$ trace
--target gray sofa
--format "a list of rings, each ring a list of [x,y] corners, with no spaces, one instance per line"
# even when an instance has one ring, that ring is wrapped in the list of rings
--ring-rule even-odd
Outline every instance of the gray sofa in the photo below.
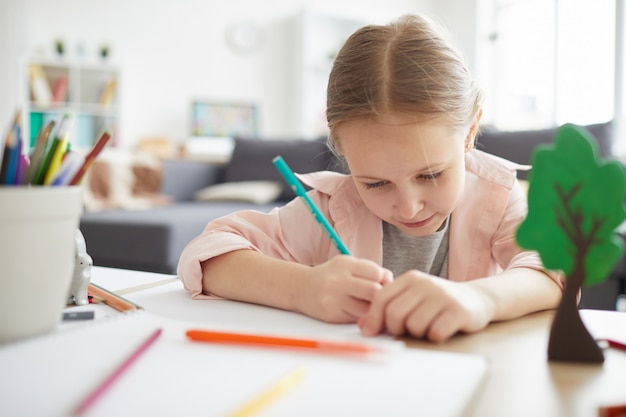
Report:
[[[84,213],[81,218],[80,228],[85,238],[88,252],[96,265],[163,273],[175,273],[178,259],[185,245],[202,231],[209,221],[237,210],[250,209],[268,211],[294,197],[293,191],[286,185],[272,163],[274,157],[280,154],[295,172],[303,173],[328,169],[337,170],[339,166],[328,150],[323,140],[266,140],[236,139],[232,157],[227,165],[180,159],[165,160],[163,164],[163,179],[160,192],[173,199],[173,204],[155,207],[148,210],[112,210]],[[214,184],[255,180],[275,181],[283,187],[277,199],[269,203],[258,204],[247,201],[222,201],[200,202],[194,200],[194,192]]]
[[[341,171],[341,166],[327,149],[323,140],[262,140],[236,139],[232,157],[229,163],[223,165],[187,160],[164,160],[164,172],[161,192],[174,198],[173,204],[142,211],[115,210],[84,214],[81,219],[80,228],[86,240],[88,252],[96,265],[174,274],[180,253],[186,244],[201,232],[209,221],[234,211],[251,208],[262,211],[268,211],[294,197],[292,190],[285,184],[270,161],[277,155],[282,155],[293,170],[302,173],[326,169]],[[525,164],[529,164],[532,151],[536,145],[553,141],[556,128],[536,131],[504,132],[489,128],[483,128],[477,142],[477,148]],[[212,184],[253,180],[266,180],[279,182],[284,185],[280,195],[274,202],[259,204],[242,201],[225,201],[197,202],[193,197],[196,191]],[[626,274],[626,265],[623,259],[616,267],[613,274],[606,283],[584,289],[581,307],[614,309],[618,294],[624,294],[624,278]],[[588,126],[589,131],[596,137],[602,156],[611,156],[611,123]],[[520,172],[520,178],[526,178],[526,172]]]

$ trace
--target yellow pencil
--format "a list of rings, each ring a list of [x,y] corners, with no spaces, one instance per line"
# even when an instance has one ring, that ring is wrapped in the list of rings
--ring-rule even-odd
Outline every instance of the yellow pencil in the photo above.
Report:
[[[65,154],[67,150],[67,146],[69,141],[69,132],[66,131],[63,136],[62,140],[58,144],[51,159],[48,170],[44,178],[44,185],[48,185],[52,182],[56,175],[60,167],[62,159]]]
[[[260,411],[269,404],[277,399],[300,382],[304,378],[305,372],[303,368],[297,368],[281,378],[273,385],[252,399],[234,412],[227,415],[227,417],[249,417]]]
[[[68,131],[67,127],[69,119],[69,115],[64,115],[50,144],[43,157],[43,158],[32,183],[35,185],[43,185],[49,174],[51,163],[59,148],[61,140],[65,137]]]

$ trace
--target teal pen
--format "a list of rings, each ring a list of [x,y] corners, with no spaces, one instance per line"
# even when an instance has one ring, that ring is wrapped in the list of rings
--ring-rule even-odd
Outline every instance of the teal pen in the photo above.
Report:
[[[281,156],[277,156],[273,159],[273,163],[279,172],[283,177],[287,183],[293,190],[297,196],[301,197],[309,207],[315,219],[323,228],[328,234],[330,238],[334,243],[339,251],[343,254],[350,255],[350,252],[341,240],[333,228],[308,195],[305,189]]]

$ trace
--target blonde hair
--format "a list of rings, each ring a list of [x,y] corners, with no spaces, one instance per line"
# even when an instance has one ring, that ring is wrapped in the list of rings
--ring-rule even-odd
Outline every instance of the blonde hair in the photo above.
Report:
[[[336,128],[343,122],[361,118],[376,118],[379,114],[400,113],[417,118],[432,117],[443,117],[455,126],[470,126],[482,106],[483,95],[471,76],[462,58],[444,32],[432,22],[421,16],[406,15],[387,25],[368,25],[358,30],[349,37],[336,56],[329,78],[327,93],[327,118],[329,130],[329,146],[335,151]]]

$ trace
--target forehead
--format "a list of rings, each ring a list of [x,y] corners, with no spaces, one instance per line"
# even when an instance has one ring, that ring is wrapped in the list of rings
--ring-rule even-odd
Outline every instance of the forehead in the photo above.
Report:
[[[373,117],[365,117],[346,121],[337,126],[333,135],[339,152],[358,145],[360,147],[379,144],[382,140],[389,146],[396,142],[404,142],[403,145],[413,145],[435,139],[444,142],[456,139],[464,139],[465,129],[454,126],[446,117],[421,117],[392,114]]]
[[[425,169],[430,166],[450,163],[464,152],[464,131],[441,119],[419,120],[403,117],[389,116],[381,119],[360,119],[347,122],[337,127],[337,145],[339,152],[343,154],[353,173],[359,172],[407,170]]]
[[[354,117],[345,119],[336,125],[333,133],[340,133],[347,128],[350,129],[356,126],[370,126],[374,125],[387,126],[400,126],[413,124],[420,125],[442,125],[455,126],[454,120],[444,114],[432,114],[415,112],[397,111],[393,110],[380,113]]]

